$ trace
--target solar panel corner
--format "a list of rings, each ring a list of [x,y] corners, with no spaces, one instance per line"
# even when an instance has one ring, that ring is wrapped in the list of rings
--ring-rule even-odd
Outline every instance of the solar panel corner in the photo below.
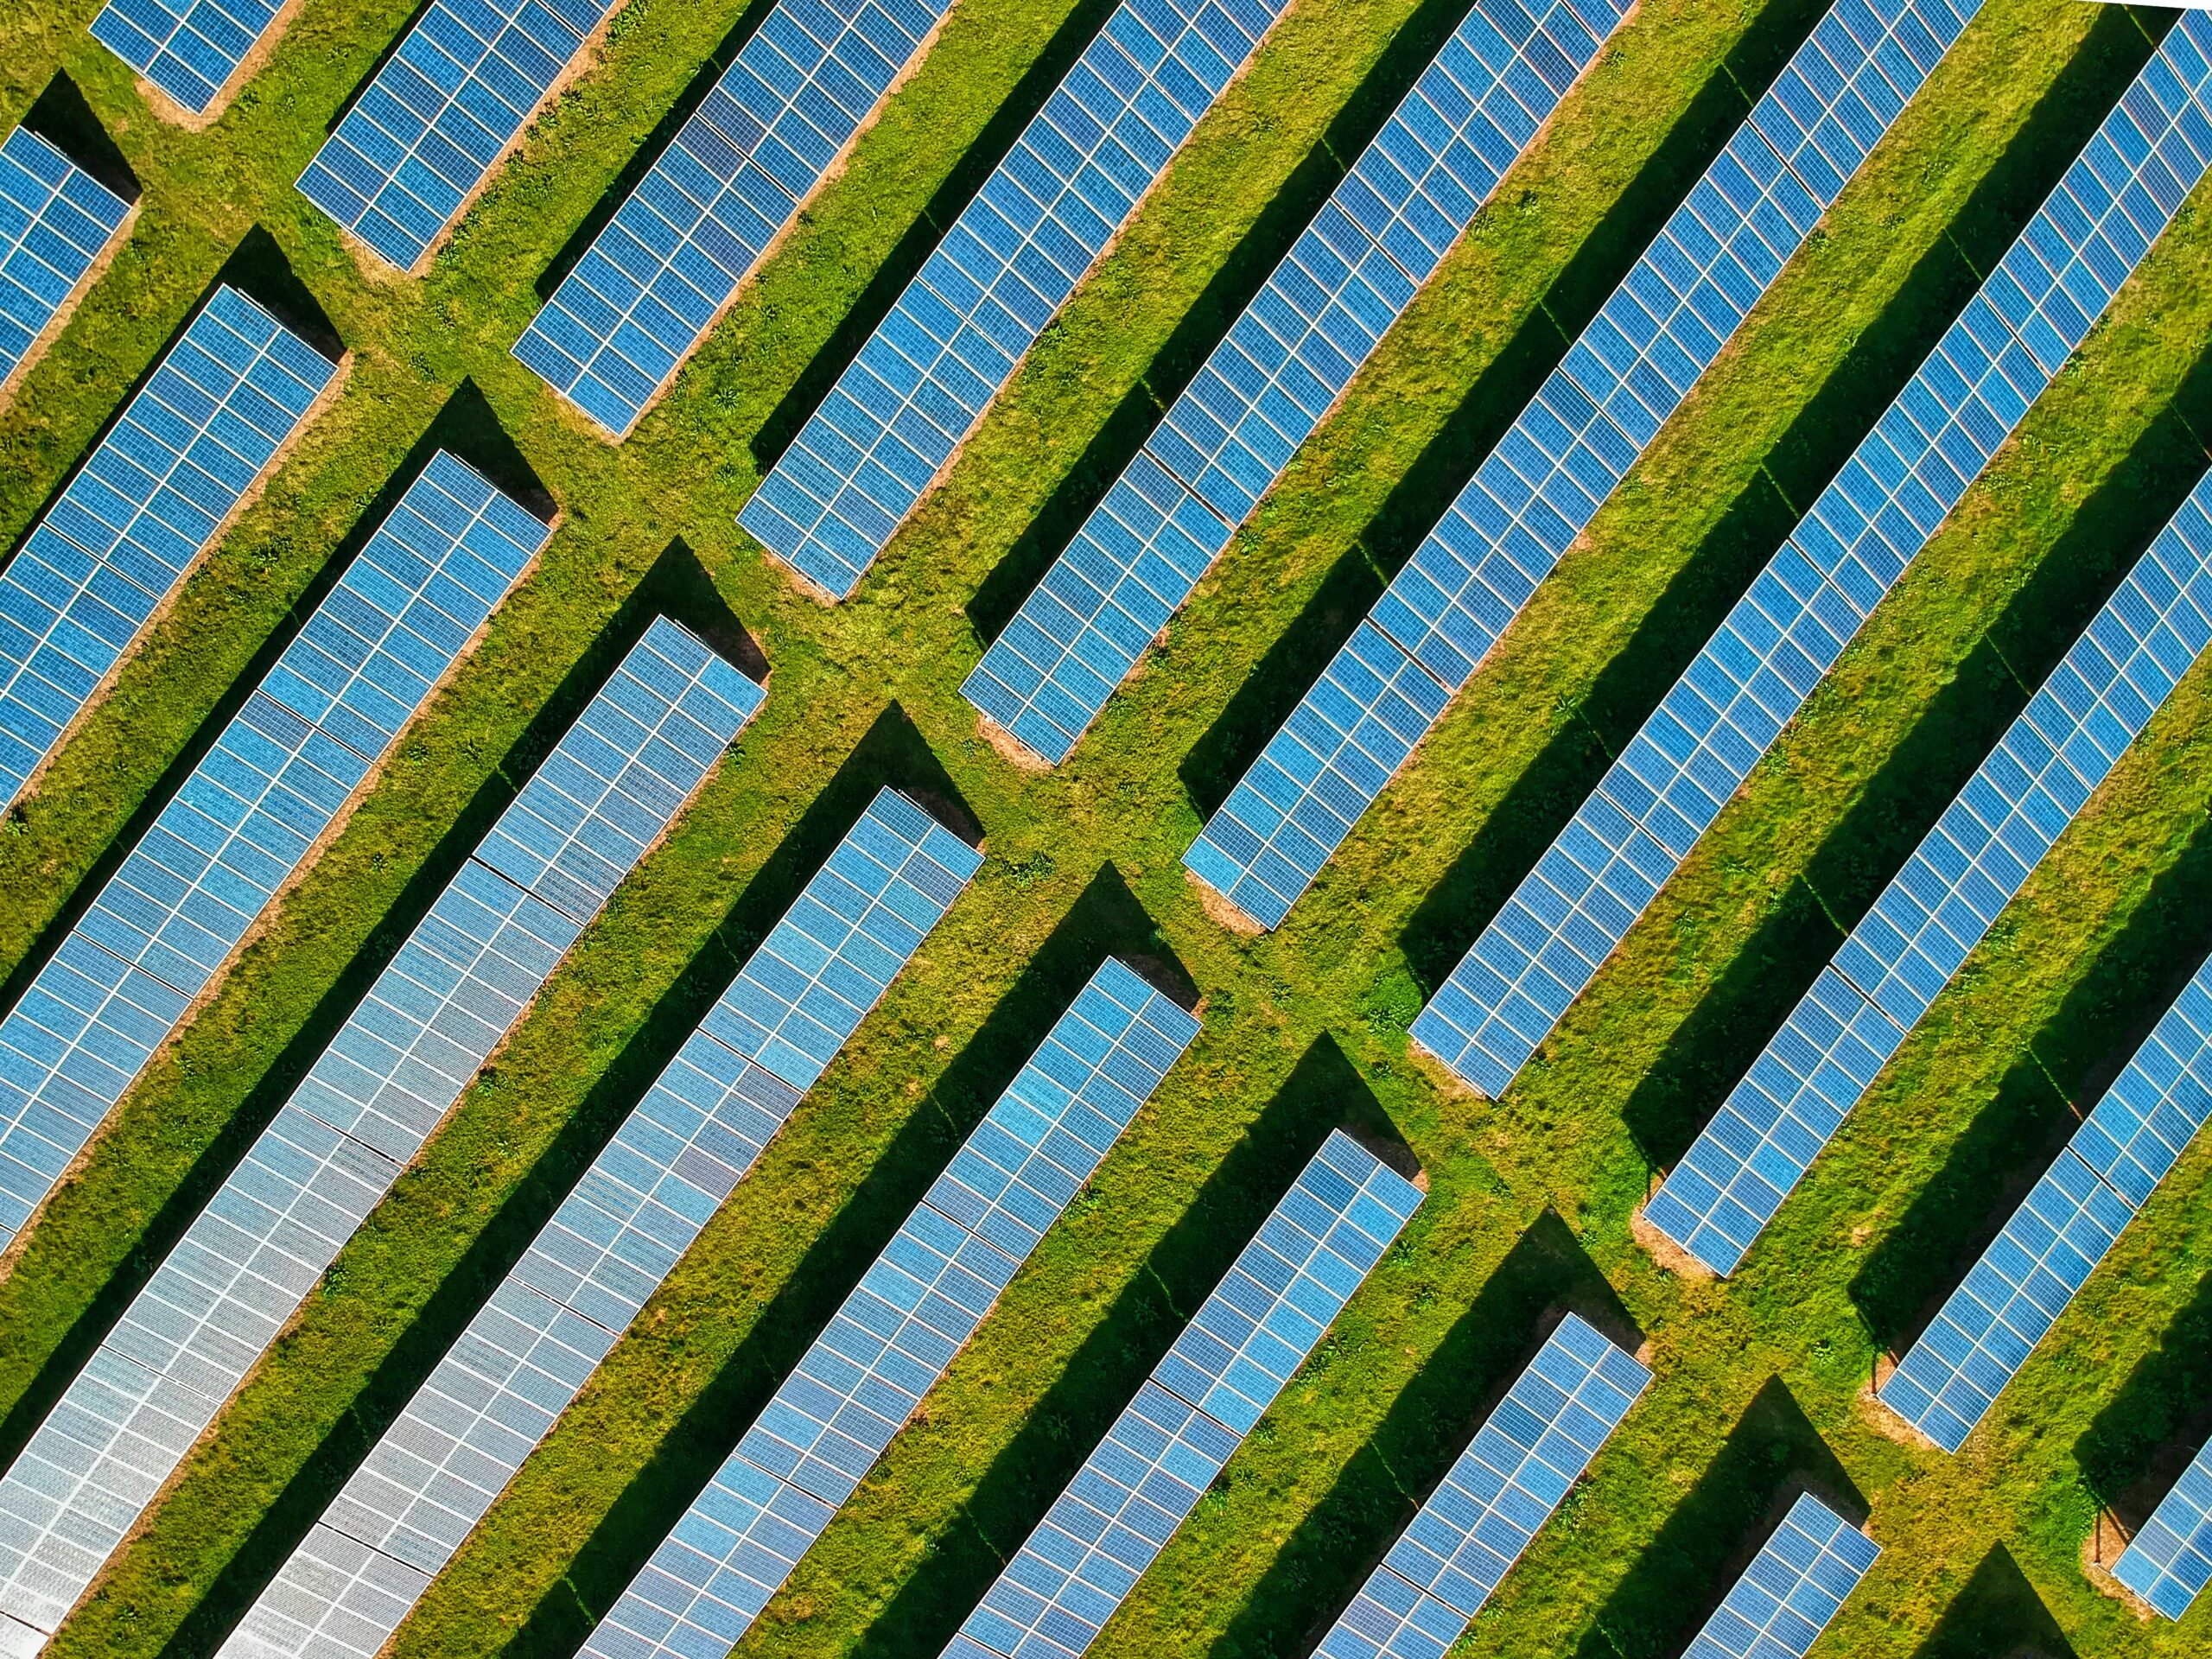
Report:
[[[44,135],[18,124],[0,143],[0,209],[11,224],[0,236],[0,406],[4,406],[126,243],[136,224],[140,200],[120,194]]]
[[[135,72],[140,93],[157,118],[190,131],[213,126],[274,50],[298,10],[302,0],[109,0],[87,29],[93,37]]]

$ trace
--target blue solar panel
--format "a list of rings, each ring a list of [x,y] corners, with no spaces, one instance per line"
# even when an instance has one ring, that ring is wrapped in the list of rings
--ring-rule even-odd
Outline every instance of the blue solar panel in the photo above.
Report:
[[[1038,1241],[1084,1183],[1199,1028],[1197,1021],[1118,962],[1108,960],[915,1210],[752,1427],[584,1645],[586,1659],[705,1659],[723,1654],[747,1630],[968,1340]]]
[[[1640,731],[1413,1026],[1414,1039],[1471,1085],[1495,1096],[1510,1082],[1712,823],[1897,580],[1949,514],[2212,162],[2211,16],[2182,19],[1983,288]],[[1926,1006],[1908,986],[1915,965],[1901,960],[1881,993],[1885,1018]],[[2023,737],[2019,760],[2049,790],[2063,786]],[[1914,945],[1943,953],[1949,918],[1913,935]],[[2124,685],[2113,692],[2115,709],[2136,696]]]
[[[405,272],[418,270],[521,133],[538,106],[575,66],[587,45],[613,10],[614,0],[433,0],[299,178],[301,193],[386,264]]]
[[[1287,0],[1123,0],[982,187],[741,513],[740,523],[803,577],[832,598],[845,598],[1012,375],[1017,363],[1124,223],[1206,110],[1251,54]]]
[[[947,1659],[1031,1659],[1084,1653],[1420,1205],[1421,1192],[1339,1130],[1331,1135],[944,1652]],[[600,1659],[632,1659],[611,1649]]]
[[[1683,1656],[1683,1659],[1803,1659],[1880,1554],[1880,1548],[1809,1494],[1801,1496]]]
[[[0,573],[0,804],[13,800],[54,750],[119,661],[213,542],[337,373],[336,366],[236,290],[220,286]]]
[[[501,816],[231,1175],[137,1296],[0,1482],[0,1614],[50,1634],[143,1515],[190,1446],[257,1362],[351,1236],[443,1119],[620,879],[688,799],[762,700],[760,689],[677,626],[658,620]],[[408,495],[473,480],[478,494],[520,512],[443,455]],[[312,675],[296,646],[281,663]]]
[[[1650,1372],[1575,1314],[1567,1315],[1318,1647],[1315,1659],[1442,1659],[1599,1451],[1650,1380]]]
[[[19,125],[0,145],[0,395],[5,394],[89,283],[100,259],[112,248],[130,212],[130,205],[90,175],[46,139]]]
[[[289,0],[109,0],[90,27],[91,34],[188,113],[201,118],[232,89],[252,52],[289,6]]]
[[[1353,378],[1385,332],[1589,64],[1627,10],[1626,0],[1552,0],[1525,10],[1518,0],[1479,0],[1148,440],[968,679],[963,692],[981,714],[1048,762],[1059,763]]]
[[[2212,1445],[2202,1449],[2114,1565],[2114,1578],[2170,1621],[2180,1619],[2212,1577]]]
[[[730,68],[602,231],[513,348],[514,355],[613,437],[624,437],[698,344],[771,245],[785,231],[940,23],[950,0],[782,0],[747,39]]]
[[[1432,689],[1411,700],[1440,710],[1462,686],[1799,247],[1850,175],[1979,10],[1979,0],[1845,0],[1823,17],[1782,74],[1378,602],[1363,629],[1242,779],[1184,857],[1187,868],[1262,926],[1278,926],[1436,716],[1432,713],[1381,767],[1362,736],[1384,712],[1362,693],[1403,700],[1414,676],[1427,675]]]

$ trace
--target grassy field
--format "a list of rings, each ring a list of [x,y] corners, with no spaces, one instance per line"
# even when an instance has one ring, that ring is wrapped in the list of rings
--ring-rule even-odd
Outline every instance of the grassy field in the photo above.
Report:
[[[1115,1654],[1290,1659],[1387,1541],[1523,1360],[1545,1309],[1611,1312],[1649,1336],[1658,1381],[1462,1650],[1601,1659],[1675,1655],[1743,1560],[1742,1545],[1803,1482],[1868,1505],[1885,1555],[1822,1655],[2050,1658],[2201,1653],[2212,1613],[2143,1625],[2083,1576],[2080,1552],[2106,1510],[2139,1518],[2212,1425],[2212,1148],[2197,1147],[1961,1458],[1880,1433],[1862,1399],[2212,941],[2212,674],[2200,671],[2161,715],[1920,1029],[1738,1276],[1690,1285],[1632,1245],[1628,1220],[1838,940],[2195,481],[2212,442],[2212,217],[2202,192],[2039,409],[1501,1104],[1440,1088],[1403,1029],[1938,334],[2151,51],[2167,13],[1995,0],[1506,642],[1279,934],[1239,940],[1203,914],[1177,862],[1243,766],[1822,9],[1814,0],[1647,0],[1067,767],[1017,773],[978,737],[957,686],[1124,460],[1459,16],[1456,0],[1301,0],[1046,334],[958,464],[847,605],[799,599],[734,526],[756,480],[1109,8],[1103,0],[960,0],[938,46],[636,436],[596,440],[505,353],[612,185],[766,5],[635,0],[421,282],[369,277],[290,187],[328,122],[404,22],[405,0],[308,0],[269,66],[206,134],[154,120],[85,33],[94,0],[20,0],[0,22],[0,128],[48,97],[80,92],[144,189],[138,225],[111,270],[0,418],[0,543],[11,546],[219,271],[326,315],[355,364],[342,397],[188,588],[39,791],[0,828],[0,967],[18,988],[412,470],[441,442],[565,516],[540,569],[411,730],[337,842],[143,1081],[0,1279],[0,1458],[11,1456],[530,767],[653,612],[745,630],[774,671],[767,708],[354,1243],[53,1651],[193,1659],[211,1651],[868,796],[885,781],[965,803],[990,856],[977,880],[402,1632],[407,1659],[563,1659],[619,1591],[1075,988],[1108,950],[1176,959],[1206,998],[1204,1035],[739,1652],[929,1659],[1332,1123],[1388,1122],[1433,1183],[1411,1229],[1151,1573],[1100,1647]]]

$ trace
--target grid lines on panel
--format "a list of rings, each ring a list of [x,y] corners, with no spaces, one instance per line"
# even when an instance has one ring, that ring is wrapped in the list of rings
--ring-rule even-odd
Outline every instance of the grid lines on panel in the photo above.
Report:
[[[90,27],[90,34],[186,111],[202,116],[228,86],[283,10],[283,0],[108,0]]]
[[[1030,1659],[1084,1653],[1266,1409],[1418,1207],[1422,1194],[1340,1130],[1333,1132],[948,1646],[945,1659]]]
[[[666,385],[774,239],[784,232],[942,19],[950,0],[783,0],[747,40],[732,66],[562,283],[514,347],[514,355],[614,438],[626,435],[652,398]]]
[[[803,577],[835,599],[845,598],[1011,377],[1016,365],[1280,15],[1286,0],[1123,0],[944,237],[740,514],[740,523]]]
[[[235,289],[219,286],[0,572],[0,796],[11,802],[55,748],[121,658],[182,580],[336,374],[336,366]]]
[[[1856,167],[1978,11],[1978,0],[1843,0],[1824,16],[1785,69],[1379,600],[1363,626],[1241,780],[1184,857],[1190,870],[1264,927],[1279,925],[1452,695],[1460,689],[1794,255]],[[1381,767],[1360,735],[1386,713],[1361,692],[1400,701],[1415,675],[1431,679],[1428,716],[1400,737]]]
[[[1689,1659],[1803,1659],[1878,1556],[1880,1548],[1810,1494],[1801,1495],[1683,1656]]]
[[[1546,1342],[1318,1647],[1315,1659],[1442,1659],[1592,1461],[1651,1379],[1648,1370],[1579,1317],[1570,1313]]]
[[[1516,0],[1478,0],[1086,522],[968,677],[963,693],[978,711],[1048,762],[1060,763],[1243,522],[1277,479],[1522,151],[1530,143],[1627,10],[1624,0],[1558,0],[1527,10]]]
[[[651,628],[413,930],[280,1110],[138,1294],[0,1482],[0,1610],[37,1630],[54,1630],[136,1522],[206,1422],[210,1421],[525,1009],[598,906],[563,912],[579,889],[569,849],[602,854],[624,836],[640,852],[696,787],[760,700],[690,634],[664,621]],[[502,873],[537,836],[565,832],[535,881],[554,902]],[[443,480],[491,488],[442,455],[402,502]]]
[[[0,390],[6,387],[118,236],[130,211],[130,205],[38,134],[19,125],[0,144]]]
[[[582,1651],[588,1659],[692,1659],[724,1651],[753,1621],[830,1517],[856,1487],[988,1312],[993,1302],[1198,1032],[1198,1022],[1118,961],[1107,960],[936,1182],[709,1484],[594,1631]]]
[[[2183,17],[1978,294],[1605,776],[1568,831],[1547,852],[1413,1026],[1414,1039],[1471,1085],[1494,1096],[1508,1085],[1641,914],[1649,894],[1674,872],[2048,385],[2212,162],[2206,48],[2212,44],[2212,16]]]
[[[433,0],[297,181],[302,194],[385,263],[404,272],[414,269],[448,229],[610,12],[616,0]]]
[[[2113,1577],[2166,1619],[2179,1620],[2212,1577],[2212,1445],[2201,1450],[2115,1563]]]

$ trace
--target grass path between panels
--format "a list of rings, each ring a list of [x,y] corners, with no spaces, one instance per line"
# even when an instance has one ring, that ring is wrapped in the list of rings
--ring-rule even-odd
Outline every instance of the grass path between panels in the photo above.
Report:
[[[194,582],[0,847],[0,963],[19,963],[432,428],[543,483],[566,517],[541,569],[350,825],[58,1198],[0,1295],[0,1452],[10,1452],[651,603],[697,620],[728,607],[773,665],[769,706],[664,849],[626,886],[495,1065],[341,1260],[56,1655],[208,1653],[867,794],[880,780],[932,783],[963,797],[992,855],[969,894],[685,1262],[401,1636],[420,1658],[566,1654],[1105,948],[1162,950],[1207,996],[1207,1033],[741,1650],[931,1655],[1323,1129],[1344,1116],[1387,1117],[1433,1182],[1423,1212],[1106,1638],[1118,1653],[1288,1653],[1355,1579],[1471,1427],[1471,1402],[1519,1365],[1539,1311],[1611,1304],[1653,1338],[1662,1380],[1471,1638],[1474,1652],[1586,1658],[1677,1652],[1732,1554],[1790,1478],[1857,1491],[1891,1547],[1823,1651],[1948,1656],[2029,1642],[2089,1657],[2190,1651],[2205,1616],[2145,1630],[2100,1599],[2073,1559],[2097,1502],[2119,1502],[2205,1401],[2202,1148],[2168,1185],[1993,1421],[1958,1460],[1908,1451],[1871,1432],[1855,1397],[1879,1348],[1948,1287],[2088,1090],[2139,1007],[2207,938],[2203,676],[2192,679],[1940,1006],[1739,1276],[1726,1287],[1661,1275],[1628,1242],[1625,1218],[2202,460],[2212,240],[2201,211],[2185,219],[2004,457],[1507,1102],[1441,1093],[1405,1053],[1404,1024],[1970,289],[2141,60],[2147,44],[2125,14],[2051,0],[1995,0],[1685,413],[1279,935],[1234,941],[1193,900],[1177,857],[1230,778],[1818,11],[1809,0],[1649,0],[1069,766],[1020,775],[979,741],[956,688],[979,651],[972,607],[1110,475],[1332,178],[1456,19],[1416,0],[1304,0],[1129,230],[853,602],[828,612],[794,597],[730,522],[855,304],[880,306],[1103,7],[971,0],[823,199],[667,398],[619,450],[595,441],[505,354],[537,302],[531,286],[745,8],[637,0],[419,284],[366,279],[289,183],[409,10],[309,0],[269,67],[209,134],[161,129],[84,35],[91,3],[19,7],[0,29],[0,107],[19,111],[60,67],[83,87],[146,189],[131,244],[0,422],[0,533],[17,536],[142,369],[253,227],[260,227],[358,359],[339,404]]]

